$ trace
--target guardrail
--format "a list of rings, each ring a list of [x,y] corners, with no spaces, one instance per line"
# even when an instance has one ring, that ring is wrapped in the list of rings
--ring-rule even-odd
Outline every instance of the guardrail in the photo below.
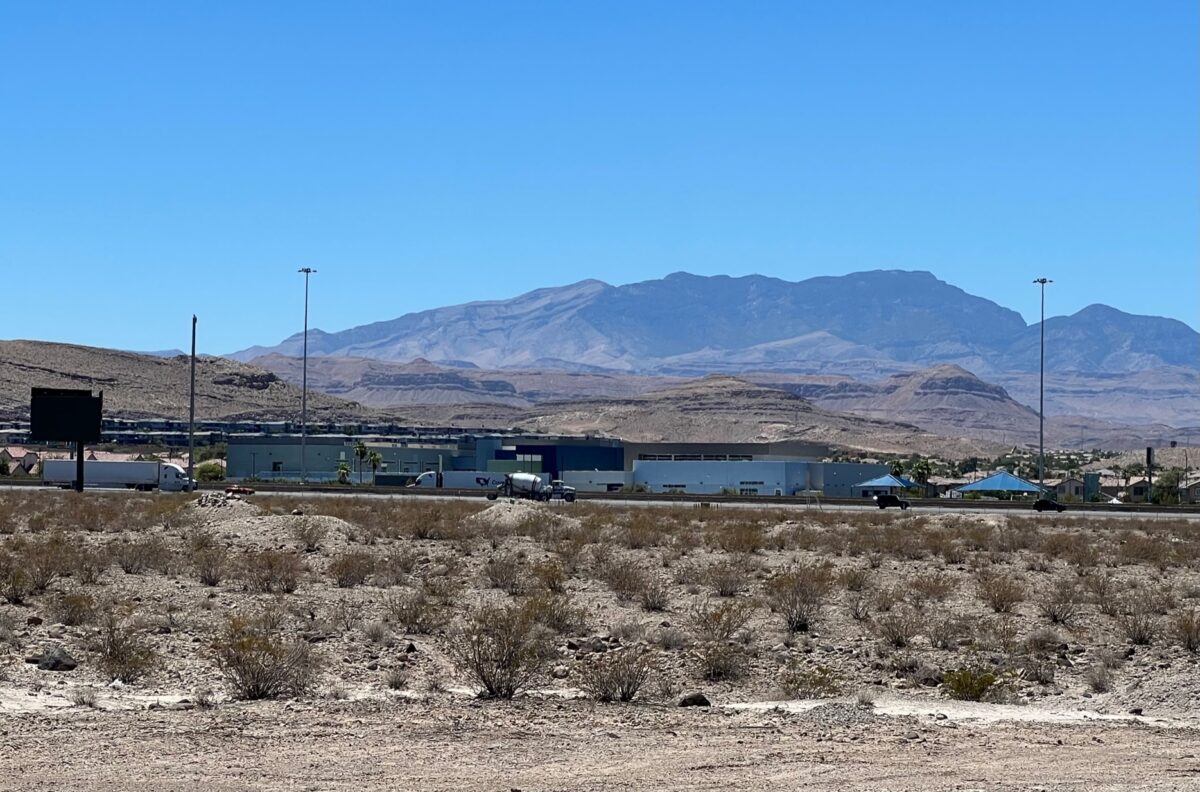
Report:
[[[640,501],[676,504],[718,504],[731,503],[770,506],[857,506],[865,509],[876,507],[869,499],[841,498],[809,498],[798,496],[777,496],[709,495],[689,493],[578,492],[577,501]],[[303,485],[297,482],[248,482],[247,486],[259,493],[302,494],[310,493],[370,496],[455,497],[486,497],[487,490],[362,485],[312,484]],[[959,511],[980,510],[1031,511],[1031,502],[956,498],[913,498],[908,501],[914,507]],[[1149,504],[1065,503],[1065,513],[1076,511],[1163,515],[1200,513],[1200,504],[1164,505]],[[40,487],[42,482],[36,479],[0,479],[0,487]],[[199,491],[223,491],[228,482],[200,483]]]

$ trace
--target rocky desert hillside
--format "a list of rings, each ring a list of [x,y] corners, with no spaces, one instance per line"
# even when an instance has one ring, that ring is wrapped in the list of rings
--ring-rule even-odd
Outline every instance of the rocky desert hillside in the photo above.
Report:
[[[1001,453],[998,445],[959,437],[934,435],[913,425],[834,412],[817,407],[808,401],[778,388],[763,387],[734,377],[714,375],[637,396],[547,403],[528,409],[506,409],[492,404],[444,408],[413,407],[410,411],[430,422],[451,425],[503,425],[541,432],[608,435],[639,442],[672,441],[715,442],[770,442],[796,439],[848,449],[894,454],[924,453],[950,458]]]
[[[19,418],[28,416],[31,387],[86,388],[104,392],[105,416],[131,418],[167,417],[185,420],[188,414],[190,366],[187,356],[169,358],[75,345],[18,340],[0,342],[0,417]],[[198,419],[295,419],[300,415],[301,390],[279,379],[274,373],[223,358],[201,357],[197,363],[197,392],[196,411]],[[313,420],[363,417],[371,412],[356,404],[310,391],[307,405]]]

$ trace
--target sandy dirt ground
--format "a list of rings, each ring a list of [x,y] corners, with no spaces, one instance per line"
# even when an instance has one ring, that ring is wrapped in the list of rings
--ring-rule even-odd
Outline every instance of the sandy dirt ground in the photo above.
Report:
[[[967,790],[1057,790],[1200,789],[1200,733],[1194,728],[1105,723],[1072,724],[870,715],[844,717],[855,706],[830,704],[805,712],[600,705],[586,701],[501,703],[460,700],[410,701],[309,704],[269,702],[233,705],[210,711],[61,711],[5,717],[0,728],[0,788],[7,790],[517,790]]]
[[[0,501],[0,636],[0,790],[794,790],[1200,790],[1200,655],[1179,632],[1200,603],[1200,534],[1195,525],[982,516],[704,513],[699,510],[548,510],[520,503],[379,508],[375,503],[227,499],[209,494],[199,499],[43,497]],[[454,655],[461,633],[484,605],[522,608],[545,597],[550,580],[569,619],[538,640],[542,667],[513,701],[485,701]],[[231,625],[256,614],[274,614],[281,642],[304,642],[317,660],[315,676],[302,693],[264,701],[242,701],[217,661]],[[592,670],[630,651],[654,659],[653,672],[632,703],[605,705],[585,694]],[[774,582],[817,563],[829,568],[812,625],[789,631],[771,600]],[[103,646],[105,614],[116,615],[117,633],[151,653],[154,662],[124,683],[112,681]],[[295,561],[299,576],[291,590],[259,590],[253,580],[266,551]],[[956,700],[948,691],[950,675],[963,667],[990,671],[997,681],[983,701]],[[706,639],[699,613],[743,602],[749,620],[723,640]],[[1018,582],[1021,594],[1004,613],[989,606],[984,588],[999,576]],[[706,675],[703,657],[716,645],[736,654],[736,674]],[[201,569],[220,547],[226,569],[218,582],[202,582]],[[65,650],[78,666],[51,670],[37,664],[54,648]],[[407,609],[417,594],[425,597],[434,622],[421,628]],[[13,583],[40,571],[45,585],[12,598]],[[709,698],[709,707],[679,708],[680,697],[699,690]],[[361,579],[338,581],[347,559],[366,565]],[[887,626],[912,620],[904,645],[892,643]],[[836,691],[811,682],[817,671],[832,675]],[[643,597],[658,586],[665,601],[649,609]],[[1130,630],[1136,620],[1152,629],[1140,643]],[[639,571],[638,586],[623,595],[630,569]],[[144,542],[145,564],[134,569],[134,550]],[[732,572],[733,594],[716,593]]]

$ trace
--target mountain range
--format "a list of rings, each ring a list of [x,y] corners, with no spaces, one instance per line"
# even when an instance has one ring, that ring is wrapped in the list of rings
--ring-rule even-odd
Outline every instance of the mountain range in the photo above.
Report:
[[[944,363],[958,365],[981,376],[1037,372],[1039,364],[1039,325],[1026,323],[1018,313],[937,279],[929,272],[889,271],[865,272],[793,282],[756,275],[735,278],[677,273],[660,279],[615,287],[592,279],[561,287],[539,289],[512,299],[471,303],[424,311],[337,332],[309,331],[309,356],[353,357],[406,362],[419,357],[444,366],[607,371],[685,376],[753,370],[877,377]],[[1132,315],[1104,305],[1092,305],[1070,316],[1049,318],[1045,324],[1047,370],[1130,374],[1158,367],[1200,368],[1200,334],[1180,320]],[[230,355],[243,362],[271,353],[294,357],[302,351],[299,333],[272,347],[252,347]]]

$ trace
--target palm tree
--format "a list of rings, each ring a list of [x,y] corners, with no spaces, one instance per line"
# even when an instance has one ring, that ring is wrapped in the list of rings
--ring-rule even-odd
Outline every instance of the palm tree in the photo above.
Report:
[[[931,474],[931,467],[927,460],[922,459],[915,464],[912,469],[913,476],[916,481],[923,485],[927,484]]]
[[[897,459],[890,463],[890,474],[897,477],[903,476],[904,471],[903,461]]]
[[[370,450],[367,461],[372,471],[372,484],[375,485],[376,472],[383,462],[382,454],[376,450]]]
[[[365,443],[361,440],[356,442],[353,452],[358,461],[359,484],[362,484],[362,474],[363,462],[368,456],[369,451]]]
[[[337,470],[337,476],[339,484],[346,484],[350,483],[351,468],[347,462],[343,461],[339,463]]]

